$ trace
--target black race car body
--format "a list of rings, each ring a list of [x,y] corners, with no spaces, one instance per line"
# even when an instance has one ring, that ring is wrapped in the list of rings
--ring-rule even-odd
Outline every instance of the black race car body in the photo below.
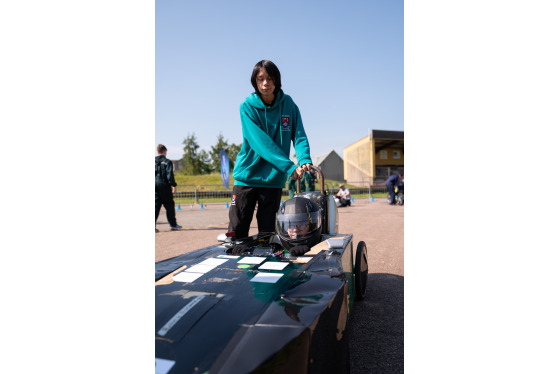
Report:
[[[302,256],[294,257],[279,249],[281,245],[276,233],[262,234],[229,243],[225,242],[156,263],[155,270],[155,339],[156,373],[308,373],[346,372],[348,368],[347,322],[356,296],[359,300],[364,297],[367,274],[367,251],[363,242],[354,247],[352,235],[329,233],[327,227],[319,243]],[[232,246],[241,242],[251,250],[241,255],[232,255]]]

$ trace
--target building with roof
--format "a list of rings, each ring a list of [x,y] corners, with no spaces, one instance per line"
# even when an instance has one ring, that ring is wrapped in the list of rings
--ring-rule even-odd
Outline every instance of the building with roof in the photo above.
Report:
[[[344,163],[341,157],[333,150],[328,153],[320,156],[312,157],[312,161],[313,165],[320,167],[321,170],[325,179],[340,181],[344,180],[344,173],[343,171]]]
[[[348,183],[358,185],[372,185],[375,177],[382,177],[386,178],[396,171],[404,170],[404,131],[370,130],[369,135],[344,148],[344,178]]]
[[[311,157],[313,165],[319,167],[321,170],[325,179],[340,181],[344,180],[344,171],[343,173],[344,164],[342,159],[333,149],[330,152],[319,156]],[[295,156],[289,157],[293,162],[297,164],[297,160]]]

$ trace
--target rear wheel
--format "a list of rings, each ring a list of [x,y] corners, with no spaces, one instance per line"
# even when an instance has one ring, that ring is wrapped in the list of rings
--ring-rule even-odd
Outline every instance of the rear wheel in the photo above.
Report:
[[[365,296],[367,284],[368,270],[367,248],[365,242],[360,241],[357,246],[355,263],[354,270],[354,274],[356,297],[357,300],[363,300]]]

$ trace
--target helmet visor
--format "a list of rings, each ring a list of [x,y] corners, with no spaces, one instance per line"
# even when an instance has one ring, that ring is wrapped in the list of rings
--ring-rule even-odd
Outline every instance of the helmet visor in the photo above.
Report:
[[[309,233],[320,227],[320,212],[316,212],[289,214],[277,214],[277,231],[282,235],[291,239],[295,239],[304,237]]]

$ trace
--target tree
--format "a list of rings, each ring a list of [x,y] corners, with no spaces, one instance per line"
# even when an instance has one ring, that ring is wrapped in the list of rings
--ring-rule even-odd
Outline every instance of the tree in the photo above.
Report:
[[[220,151],[222,149],[228,153],[228,158],[230,157],[228,149],[230,147],[227,140],[223,136],[221,131],[218,136],[218,140],[215,146],[211,146],[211,150],[210,154],[211,160],[211,170],[221,172],[221,164]]]
[[[210,152],[212,160],[212,171],[221,171],[221,167],[220,150],[223,149],[228,155],[230,171],[232,171],[238,154],[241,148],[241,144],[229,144],[227,139],[224,138],[220,131],[216,145],[211,147],[211,152]]]
[[[197,164],[197,170],[199,174],[208,174],[212,171],[211,164],[211,159],[210,155],[206,150],[202,150],[199,155],[197,161],[196,166]]]
[[[196,137],[194,133],[190,134],[190,132],[183,142],[184,146],[184,154],[181,161],[182,169],[185,174],[197,174],[197,166],[198,152],[199,146],[196,140]]]
[[[184,146],[183,150],[185,152],[181,161],[182,167],[185,174],[197,175],[210,173],[211,169],[210,165],[211,161],[210,157],[207,151],[204,150],[198,151],[199,147],[194,133],[190,134],[183,141]]]
[[[227,150],[228,156],[230,160],[229,165],[230,167],[230,171],[232,171],[238,154],[241,148],[242,144],[238,144],[238,145],[232,143],[228,148]]]
[[[184,154],[181,161],[182,170],[185,174],[194,175],[207,174],[213,172],[221,172],[221,167],[220,150],[223,149],[228,155],[230,162],[230,171],[232,170],[237,156],[241,148],[241,144],[228,144],[228,142],[221,133],[218,136],[218,140],[215,146],[211,146],[211,151],[200,150],[194,133],[189,133],[183,142],[184,146]]]

